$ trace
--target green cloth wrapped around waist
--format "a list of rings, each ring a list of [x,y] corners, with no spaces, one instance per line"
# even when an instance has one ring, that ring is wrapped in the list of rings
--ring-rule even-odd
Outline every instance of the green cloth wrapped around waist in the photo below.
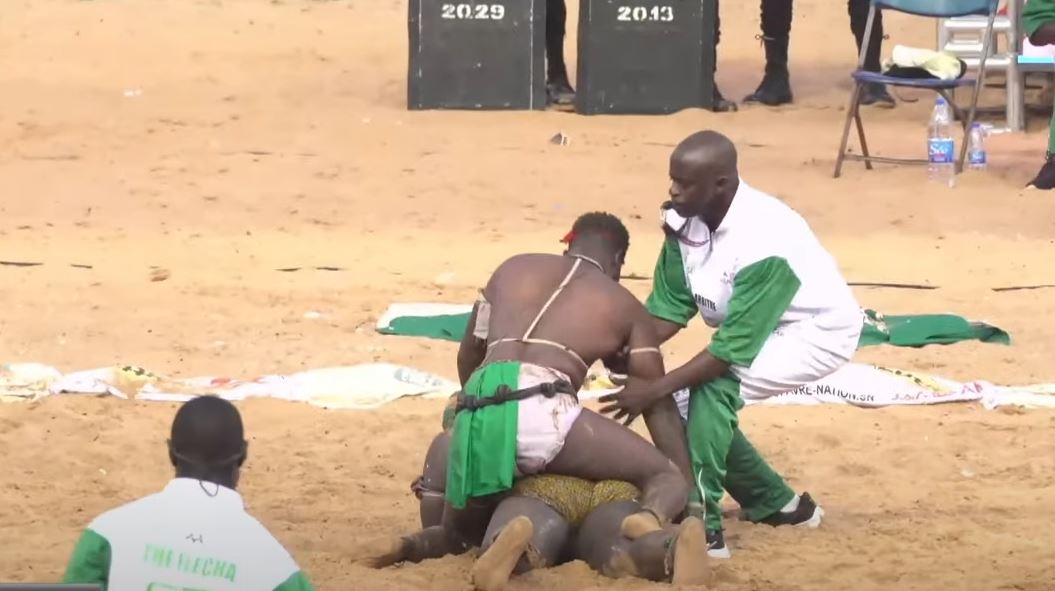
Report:
[[[483,407],[474,411],[464,410],[455,415],[448,460],[446,498],[455,509],[463,509],[470,498],[480,497],[507,491],[512,487],[515,473],[519,406],[515,401]],[[502,361],[485,365],[476,370],[465,385],[463,393],[468,396],[487,398],[493,397],[500,386],[518,390],[522,363]]]

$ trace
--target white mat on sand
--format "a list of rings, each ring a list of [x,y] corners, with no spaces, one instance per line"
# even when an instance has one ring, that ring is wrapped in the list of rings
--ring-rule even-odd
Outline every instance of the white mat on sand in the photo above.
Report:
[[[50,395],[67,394],[109,395],[140,400],[182,402],[202,394],[212,394],[234,401],[257,397],[266,397],[305,402],[326,408],[355,409],[373,409],[404,396],[447,397],[458,389],[458,384],[437,376],[410,368],[391,364],[373,363],[352,366],[325,368],[285,375],[268,375],[247,379],[223,377],[200,377],[185,379],[167,379],[135,366],[102,368],[61,375],[58,371],[45,375],[38,364],[12,364],[0,366],[0,399],[15,400],[30,400]]]
[[[230,400],[265,397],[304,402],[326,408],[372,410],[404,396],[445,398],[458,389],[458,384],[442,377],[399,365],[378,363],[310,370],[289,375],[268,375],[250,379],[203,377],[184,379],[167,379],[135,366],[110,367],[64,374],[51,367],[35,363],[0,364],[0,401],[34,400],[48,395],[73,394],[107,395],[142,400],[178,402],[203,394],[214,394]],[[762,401],[748,401],[749,405],[798,405],[839,404],[870,408],[903,405],[927,405],[957,402],[979,402],[989,409],[1009,405],[1031,408],[1055,408],[1055,383],[1012,387],[999,386],[983,381],[962,383],[930,375],[852,363],[820,381],[792,392]],[[617,390],[604,374],[590,380],[580,394],[580,399],[589,400]],[[687,404],[687,393],[677,395],[683,407]]]

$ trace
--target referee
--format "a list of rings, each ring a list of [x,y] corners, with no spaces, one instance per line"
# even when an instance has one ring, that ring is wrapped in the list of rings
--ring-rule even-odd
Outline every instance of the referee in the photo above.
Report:
[[[646,303],[662,342],[670,339],[697,316],[715,330],[708,345],[689,361],[654,382],[629,382],[621,392],[602,398],[616,403],[602,410],[634,413],[665,397],[688,388],[687,435],[695,486],[689,500],[689,514],[704,517],[710,558],[729,557],[722,530],[721,500],[726,490],[741,507],[741,516],[748,521],[776,526],[819,527],[824,513],[807,492],[799,494],[766,462],[741,431],[737,414],[747,399],[760,400],[789,392],[827,376],[852,359],[860,336],[863,314],[834,259],[817,239],[805,219],[781,201],[745,184],[738,170],[736,148],[727,137],[711,130],[690,135],[674,151],[670,159],[671,199],[664,214],[665,239],[653,276],[652,291]]]

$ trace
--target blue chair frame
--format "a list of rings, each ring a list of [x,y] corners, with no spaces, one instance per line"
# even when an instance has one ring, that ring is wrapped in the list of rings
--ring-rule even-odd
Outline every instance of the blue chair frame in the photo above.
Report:
[[[872,162],[915,164],[927,164],[927,159],[917,159],[870,156],[860,112],[861,89],[864,84],[877,83],[893,86],[931,90],[944,97],[963,127],[963,137],[955,167],[956,173],[962,172],[967,150],[967,140],[970,128],[975,120],[979,95],[985,77],[986,63],[991,47],[992,31],[998,7],[999,0],[872,0],[857,67],[852,76],[854,82],[833,177],[840,177],[844,160],[863,161],[867,170],[872,170]],[[925,79],[912,79],[888,76],[863,70],[875,16],[877,9],[896,11],[916,16],[935,18],[947,18],[967,16],[988,16],[988,21],[976,78],[963,78],[951,80]],[[967,86],[974,86],[968,113],[964,113],[952,100],[952,90]],[[862,154],[846,153],[851,123],[855,121]]]

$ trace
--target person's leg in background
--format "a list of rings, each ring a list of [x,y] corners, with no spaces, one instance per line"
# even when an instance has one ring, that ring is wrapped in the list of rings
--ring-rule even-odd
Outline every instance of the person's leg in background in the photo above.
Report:
[[[714,81],[714,112],[730,112],[737,111],[737,105],[733,102],[726,99],[719,90],[716,78]],[[716,73],[718,57],[718,48],[720,37],[720,11],[719,0],[715,0],[715,15],[713,32],[714,36],[714,66],[712,69],[712,74]]]
[[[1030,0],[1025,6],[1022,13],[1023,29],[1031,44],[1035,46],[1055,45],[1055,0]],[[1055,114],[1053,114],[1049,133],[1049,145],[1044,164],[1034,179],[1026,185],[1042,190],[1050,190],[1055,188]]]
[[[1048,148],[1045,158],[1045,162],[1036,176],[1026,185],[1041,190],[1050,190],[1055,188],[1055,113],[1053,113],[1050,126]]]
[[[793,12],[792,0],[761,0],[761,19],[762,39],[765,50],[766,63],[764,77],[755,92],[745,97],[744,102],[750,103],[755,102],[771,106],[775,106],[792,102],[793,98],[790,83],[788,61],[790,34]]]
[[[881,68],[880,59],[883,36],[883,28],[882,11],[877,9],[868,45],[868,51],[865,57],[863,69],[870,72],[880,72]],[[864,40],[868,16],[870,9],[870,0],[848,0],[848,9],[851,30],[855,38],[857,48],[859,56]],[[862,105],[874,105],[887,108],[893,108],[896,104],[895,100],[889,93],[885,85],[876,83],[871,83],[863,86],[860,101]]]
[[[571,105],[574,101],[574,91],[570,83],[564,58],[564,44],[567,12],[565,0],[546,0],[546,50],[547,72],[547,96],[550,103],[558,105]]]

